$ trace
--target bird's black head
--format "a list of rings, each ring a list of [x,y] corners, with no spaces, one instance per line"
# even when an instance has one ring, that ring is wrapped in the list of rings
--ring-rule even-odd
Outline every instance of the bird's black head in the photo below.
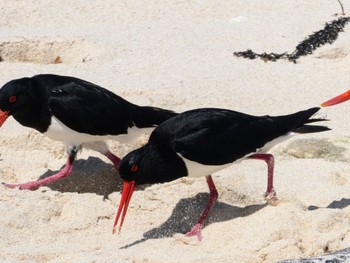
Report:
[[[150,140],[146,145],[129,153],[122,159],[119,171],[121,178],[126,181],[134,181],[137,185],[169,182],[177,179],[181,177],[187,176],[187,169],[184,163],[168,143],[156,143]]]
[[[126,181],[134,181],[136,185],[151,183],[154,183],[154,177],[157,177],[157,169],[152,169],[152,166],[150,164],[152,156],[147,154],[148,150],[146,145],[129,153],[122,159],[119,171],[121,178]]]
[[[9,116],[13,116],[18,122],[25,126],[35,128],[37,127],[32,125],[38,117],[43,106],[43,102],[47,102],[47,94],[46,90],[41,87],[33,78],[22,78],[9,81],[5,85],[0,88],[0,127],[5,121]]]
[[[0,127],[8,116],[14,115],[19,112],[26,110],[26,105],[33,102],[35,98],[35,94],[33,92],[31,88],[32,84],[30,78],[24,78],[8,81],[4,86],[0,88]]]
[[[0,89],[0,110],[9,112],[9,114],[11,114],[17,110],[25,101],[27,96],[28,90],[28,86],[30,86],[30,82],[28,78],[24,78],[22,79],[12,80],[8,82],[2,87]]]

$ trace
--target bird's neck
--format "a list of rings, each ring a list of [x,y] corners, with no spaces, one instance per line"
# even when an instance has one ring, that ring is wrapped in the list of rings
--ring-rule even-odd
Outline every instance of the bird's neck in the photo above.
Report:
[[[47,99],[42,102],[38,101],[29,105],[29,107],[25,107],[25,110],[14,113],[13,116],[21,125],[35,129],[42,133],[46,131],[51,122],[51,113],[48,106]]]
[[[161,183],[170,182],[180,178],[188,176],[188,172],[184,162],[173,150],[165,149],[172,146],[168,143],[165,142],[157,144],[157,146],[153,145],[150,149],[150,151],[146,154],[153,159],[148,159],[149,161],[148,168],[149,172],[149,176],[151,176],[150,183]]]

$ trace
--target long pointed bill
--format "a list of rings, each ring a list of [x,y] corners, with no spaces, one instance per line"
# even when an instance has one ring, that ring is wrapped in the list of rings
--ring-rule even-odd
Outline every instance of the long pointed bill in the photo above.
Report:
[[[348,91],[329,100],[322,103],[321,106],[324,107],[335,105],[341,103],[350,99],[350,90],[348,90]]]
[[[114,223],[113,228],[113,234],[115,234],[116,230],[116,226],[118,222],[119,218],[122,212],[122,216],[120,224],[118,231],[118,233],[120,233],[125,217],[128,207],[129,203],[133,193],[136,188],[136,186],[135,181],[124,181],[122,195],[119,206]]]
[[[1,127],[8,117],[9,116],[7,111],[4,111],[6,112],[0,110],[0,127]]]

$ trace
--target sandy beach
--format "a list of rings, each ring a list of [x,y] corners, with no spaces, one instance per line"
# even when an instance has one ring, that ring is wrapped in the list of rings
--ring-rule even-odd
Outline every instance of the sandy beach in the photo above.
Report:
[[[329,22],[338,18],[342,10],[337,0],[284,1],[266,0],[212,2],[207,0],[185,1],[104,1],[2,0],[0,4],[0,86],[13,79],[47,73],[71,76],[84,79],[106,88],[136,104],[156,106],[180,112],[201,107],[216,107],[230,109],[254,115],[282,115],[318,106],[324,101],[350,89],[350,22],[333,43],[324,45],[295,63],[284,60],[265,62],[261,59],[251,60],[234,56],[233,52],[251,49],[258,53],[292,52],[297,44]],[[168,183],[142,187],[135,192],[121,233],[112,236],[112,226],[119,202],[122,182],[111,162],[101,154],[85,149],[80,152],[74,166],[72,176],[34,191],[0,188],[0,262],[131,262],[135,263],[182,262],[247,262],[276,262],[284,260],[316,257],[350,248],[350,101],[333,107],[321,109],[317,116],[327,118],[331,131],[315,134],[297,135],[273,148],[271,152],[275,157],[275,189],[279,200],[273,205],[267,204],[263,195],[266,189],[267,164],[256,160],[245,160],[216,173],[213,177],[219,193],[219,198],[202,231],[203,241],[183,236],[196,222],[207,201],[208,189],[204,178],[190,179],[184,178]],[[22,126],[10,117],[0,129],[0,181],[10,183],[33,181],[53,174],[63,167],[67,158],[64,144],[53,141],[32,129]],[[113,153],[121,157],[144,144],[148,140],[146,135],[129,144],[121,144],[115,141],[109,141]],[[343,0],[345,14],[350,16],[350,4]]]

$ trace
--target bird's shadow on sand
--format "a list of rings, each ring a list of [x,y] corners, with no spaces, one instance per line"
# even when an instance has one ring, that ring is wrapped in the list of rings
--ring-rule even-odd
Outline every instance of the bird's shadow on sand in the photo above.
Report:
[[[86,160],[76,160],[73,164],[73,169],[71,175],[67,177],[60,179],[53,183],[47,184],[47,187],[53,190],[61,192],[91,193],[94,193],[98,195],[102,195],[104,198],[108,198],[109,194],[117,191],[121,191],[122,187],[122,180],[119,175],[119,173],[112,164],[107,163],[96,157],[90,157]],[[59,170],[55,171],[49,170],[43,174],[39,178],[39,180],[49,177],[59,172]],[[61,169],[64,167],[62,165]]]
[[[185,233],[191,230],[191,229],[197,222],[207,203],[209,197],[209,193],[198,193],[195,197],[182,199],[178,202],[169,218],[160,226],[152,229],[143,234],[143,238],[119,248],[121,249],[125,249],[151,239],[156,239],[170,237],[178,233]],[[213,208],[213,209],[204,223],[204,228],[212,223],[228,221],[236,218],[249,216],[268,205],[266,203],[262,204],[249,205],[244,207],[239,207],[218,201]]]
[[[308,208],[309,212],[310,211],[316,210],[321,208],[324,209],[341,209],[345,208],[350,205],[350,198],[343,198],[339,200],[336,200],[332,202],[326,207],[319,207],[314,205],[310,205]]]

